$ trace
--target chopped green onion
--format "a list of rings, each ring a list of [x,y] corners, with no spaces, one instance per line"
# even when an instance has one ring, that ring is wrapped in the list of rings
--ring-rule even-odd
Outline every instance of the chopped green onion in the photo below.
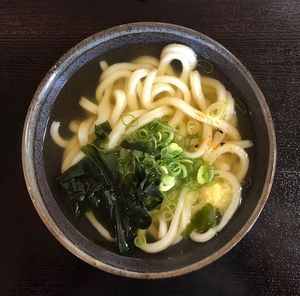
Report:
[[[147,142],[149,138],[149,133],[146,129],[142,128],[143,129],[139,129],[134,136],[135,139],[142,142]]]
[[[174,184],[175,178],[176,177],[167,176],[163,176],[162,179],[163,184],[165,185],[169,185]]]
[[[166,147],[162,149],[161,153],[162,157],[167,158],[176,158],[176,157],[181,155],[183,151],[183,149],[176,143],[172,143]]]
[[[187,177],[188,174],[187,169],[183,164],[180,165],[181,169],[181,176],[183,179]]]
[[[138,118],[137,118],[133,115],[129,113],[126,113],[122,115],[122,123],[127,127],[133,127],[137,125],[138,123]],[[126,118],[127,116],[127,120],[126,122]]]
[[[145,154],[145,157],[143,161],[143,163],[145,167],[145,168],[147,174],[150,170],[151,172],[152,167],[153,169],[156,163],[154,157],[151,155],[147,154],[146,156]]]
[[[197,62],[197,64],[204,72],[208,74],[212,73],[214,68],[212,63],[204,59],[199,59]]]
[[[157,132],[156,136],[158,137],[155,137],[158,142],[160,142],[162,140],[162,136],[161,132]]]
[[[175,176],[176,176],[180,175],[181,171],[181,167],[179,162],[175,161],[172,161],[168,163],[168,170],[170,175]]]
[[[200,158],[196,159],[185,158],[183,154],[184,140],[182,136],[174,131],[173,128],[166,123],[158,119],[156,119],[142,127],[129,136],[126,136],[121,144],[120,159],[120,169],[122,176],[127,178],[129,182],[141,168],[147,176],[155,177],[158,182],[157,189],[162,193],[170,190],[180,184],[186,184],[191,188],[197,188],[210,182],[215,175],[212,167]]]
[[[185,159],[181,159],[180,162],[180,163],[185,164],[189,164],[193,165],[194,163],[193,159],[183,158]]]
[[[165,174],[167,175],[169,173],[167,167],[165,166],[160,166],[160,170]]]
[[[205,166],[201,166],[198,171],[197,176],[197,180],[200,185],[202,185],[206,184],[208,179],[207,174],[207,170]]]
[[[141,235],[137,236],[136,236],[134,240],[134,242],[135,246],[139,248],[145,245],[146,244],[146,240],[145,236],[139,236]]]
[[[201,165],[199,169],[197,175],[197,180],[200,185],[203,185],[208,183],[212,180],[213,176],[213,174],[209,166],[205,165]]]
[[[165,175],[164,175],[161,180],[161,182],[159,186],[159,190],[163,192],[170,190],[171,188],[175,186],[176,182],[176,178],[171,176]]]

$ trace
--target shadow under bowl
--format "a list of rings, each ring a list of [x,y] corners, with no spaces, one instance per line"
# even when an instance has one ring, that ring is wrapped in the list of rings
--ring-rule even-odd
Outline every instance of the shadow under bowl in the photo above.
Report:
[[[270,113],[263,95],[248,71],[234,56],[218,43],[202,34],[186,28],[170,24],[158,23],[134,23],[115,27],[96,34],[86,39],[74,47],[56,62],[39,86],[34,96],[28,112],[24,128],[22,149],[23,167],[27,187],[36,210],[45,224],[54,236],[70,251],[85,262],[105,271],[124,276],[138,278],[162,278],[175,276],[187,273],[200,268],[212,262],[230,250],[247,232],[256,220],[266,201],[272,184],[275,167],[276,151],[275,135]],[[239,125],[243,137],[253,141],[254,147],[249,150],[250,167],[246,180],[251,180],[251,187],[243,189],[241,205],[227,226],[212,240],[201,244],[186,240],[157,254],[147,254],[137,250],[129,255],[119,255],[114,244],[104,241],[85,218],[74,217],[65,198],[57,187],[56,178],[60,173],[62,150],[51,141],[49,134],[49,125],[54,120],[62,121],[63,131],[68,137],[67,124],[71,119],[84,116],[77,102],[81,96],[94,97],[97,82],[100,74],[99,61],[105,59],[109,64],[122,61],[128,61],[135,57],[146,54],[158,56],[163,46],[170,43],[181,43],[190,46],[201,57],[212,62],[215,70],[213,76],[221,80],[230,91],[244,103],[247,112],[238,112]]]

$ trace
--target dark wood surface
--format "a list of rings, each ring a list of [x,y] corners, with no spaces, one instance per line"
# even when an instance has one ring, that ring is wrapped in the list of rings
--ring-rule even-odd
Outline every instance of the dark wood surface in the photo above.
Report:
[[[172,0],[75,1],[21,1],[1,1],[0,2],[0,54],[1,144],[0,213],[0,295],[146,295],[300,295],[300,150],[299,106],[300,82],[300,2],[285,0],[228,1]],[[23,179],[20,153],[22,128],[28,106],[36,88],[50,66],[67,50],[85,37],[111,26],[134,21],[163,21],[186,26],[204,33],[220,42],[239,58],[250,71],[265,95],[271,110],[275,125],[278,145],[278,162],[274,185],[268,202],[257,222],[247,235],[233,250],[211,265],[199,271],[174,279],[147,281],[120,278],[97,270],[82,262],[61,246],[48,231],[39,218],[30,201]]]

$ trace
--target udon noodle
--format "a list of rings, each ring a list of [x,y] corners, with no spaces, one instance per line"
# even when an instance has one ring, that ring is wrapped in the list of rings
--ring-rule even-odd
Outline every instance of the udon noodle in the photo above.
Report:
[[[237,126],[237,119],[234,100],[231,94],[219,80],[201,75],[197,69],[197,56],[191,48],[180,44],[170,44],[163,48],[160,59],[150,56],[141,56],[129,62],[119,63],[110,65],[105,61],[100,61],[101,74],[94,98],[81,97],[79,104],[88,114],[84,120],[74,120],[69,123],[69,128],[73,135],[70,139],[65,139],[59,135],[60,122],[53,122],[50,130],[51,136],[55,143],[64,149],[61,171],[62,173],[84,158],[85,154],[81,151],[82,147],[94,139],[95,126],[108,120],[112,130],[109,135],[109,140],[105,145],[106,150],[118,147],[125,135],[129,136],[155,119],[160,118],[166,120],[170,126],[184,138],[190,140],[189,146],[184,148],[184,156],[192,160],[201,158],[215,168],[215,182],[195,190],[185,186],[176,191],[166,192],[164,200],[159,207],[151,212],[152,224],[148,229],[141,229],[137,231],[136,243],[143,251],[151,253],[159,252],[182,240],[182,233],[190,222],[194,214],[208,202],[212,204],[220,210],[222,217],[218,225],[200,233],[196,228],[188,235],[192,240],[198,242],[206,242],[212,238],[225,227],[237,209],[241,201],[241,184],[248,170],[249,162],[246,150],[253,144],[249,141],[241,139]],[[110,241],[115,240],[108,230],[97,220],[92,212],[87,212],[86,216],[103,237]],[[172,64],[174,60],[180,61],[181,70],[177,71]]]

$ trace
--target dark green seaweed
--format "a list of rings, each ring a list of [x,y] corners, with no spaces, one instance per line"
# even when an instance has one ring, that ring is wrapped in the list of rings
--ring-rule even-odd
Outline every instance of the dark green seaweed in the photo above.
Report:
[[[107,150],[100,148],[106,139],[106,133],[111,129],[106,125],[102,125],[102,128],[96,126],[96,132],[97,139],[91,144],[84,146],[81,150],[86,154],[85,158],[62,174],[59,180],[60,187],[66,194],[76,215],[80,215],[91,208],[96,214],[97,211],[105,209],[110,220],[111,225],[114,225],[114,234],[117,239],[117,245],[120,253],[127,253],[133,246],[137,229],[147,229],[151,224],[152,220],[149,211],[159,205],[162,201],[163,197],[158,188],[160,180],[156,175],[146,174],[144,166],[140,164],[136,169],[135,173],[129,178],[122,178],[119,165],[120,151],[117,149]]]

